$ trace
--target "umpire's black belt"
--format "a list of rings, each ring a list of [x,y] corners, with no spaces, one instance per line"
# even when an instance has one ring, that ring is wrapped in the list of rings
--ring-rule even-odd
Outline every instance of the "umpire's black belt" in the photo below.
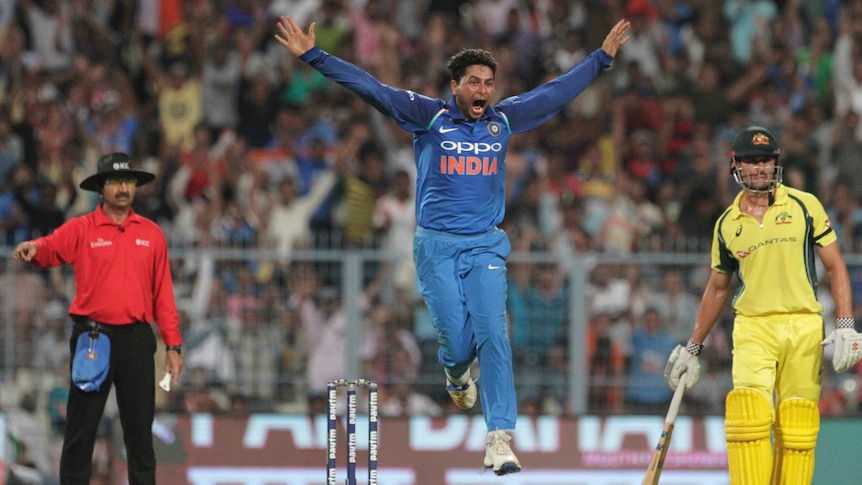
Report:
[[[130,332],[138,325],[147,325],[143,322],[134,322],[126,324],[108,324],[94,321],[86,317],[75,315],[70,315],[76,327],[86,331],[96,331],[101,333]]]

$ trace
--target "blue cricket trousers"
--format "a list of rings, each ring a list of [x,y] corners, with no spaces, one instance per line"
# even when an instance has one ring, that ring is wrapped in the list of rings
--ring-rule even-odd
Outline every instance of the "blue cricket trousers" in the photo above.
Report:
[[[468,369],[474,359],[478,358],[481,382],[478,388],[485,421],[489,430],[510,430],[516,428],[517,404],[512,366],[512,354],[506,327],[506,303],[507,283],[505,261],[512,249],[509,240],[504,230],[496,229],[481,234],[466,236],[431,230],[419,227],[415,235],[413,252],[419,287],[437,331],[439,347],[438,358],[450,376],[460,376]]]

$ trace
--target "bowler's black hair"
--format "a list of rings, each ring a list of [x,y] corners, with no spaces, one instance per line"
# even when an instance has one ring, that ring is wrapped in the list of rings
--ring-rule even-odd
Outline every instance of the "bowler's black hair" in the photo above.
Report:
[[[452,56],[448,62],[447,67],[450,73],[451,79],[457,82],[463,77],[468,67],[474,65],[483,65],[489,67],[495,75],[498,64],[490,52],[480,49],[462,49],[460,52]]]

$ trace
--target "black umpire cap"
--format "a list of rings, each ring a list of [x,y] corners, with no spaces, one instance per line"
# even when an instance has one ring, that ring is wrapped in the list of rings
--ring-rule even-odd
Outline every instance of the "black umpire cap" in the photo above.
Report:
[[[125,153],[117,152],[102,156],[97,163],[97,173],[83,180],[79,186],[82,189],[95,192],[101,192],[104,186],[105,180],[116,176],[135,177],[138,186],[151,182],[155,179],[155,175],[151,173],[131,168],[131,158]]]

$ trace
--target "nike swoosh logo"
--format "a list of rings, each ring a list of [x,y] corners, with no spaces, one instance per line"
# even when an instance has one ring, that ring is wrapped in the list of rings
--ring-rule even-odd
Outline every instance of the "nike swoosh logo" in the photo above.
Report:
[[[441,126],[438,131],[442,134],[448,133],[453,131],[457,131],[458,129],[457,127],[449,128],[445,128]]]
[[[499,269],[502,267],[500,266],[496,266],[489,264],[488,267],[489,270],[494,270]]]

